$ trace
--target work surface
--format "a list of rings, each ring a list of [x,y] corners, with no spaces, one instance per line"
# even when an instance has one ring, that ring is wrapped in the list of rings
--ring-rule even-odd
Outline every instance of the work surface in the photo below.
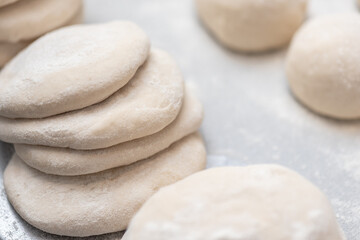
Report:
[[[263,54],[249,55],[233,53],[223,48],[206,32],[197,19],[192,0],[104,0],[100,1],[88,0],[85,4],[85,23],[92,23],[123,19],[134,21],[146,31],[155,47],[164,49],[172,54],[182,69],[185,80],[195,88],[205,107],[205,119],[201,129],[207,144],[208,156],[208,167],[231,165],[245,165],[263,163],[278,163],[295,170],[310,180],[326,193],[334,207],[337,217],[349,240],[360,239],[360,121],[337,121],[321,117],[309,111],[294,100],[289,91],[284,72],[286,49]],[[7,201],[2,182],[2,174],[14,149],[8,144],[0,143],[0,239],[9,240],[52,239],[73,239],[48,234],[31,227],[18,216]],[[349,12],[358,11],[355,0],[313,0],[309,8],[309,17],[326,13]],[[121,232],[88,239],[121,239]]]

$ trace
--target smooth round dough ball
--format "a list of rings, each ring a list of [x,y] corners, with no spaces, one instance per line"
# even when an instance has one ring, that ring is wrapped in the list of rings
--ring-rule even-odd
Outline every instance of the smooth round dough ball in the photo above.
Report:
[[[286,65],[287,76],[292,92],[301,102],[314,111],[327,116],[342,119],[352,119],[360,117],[360,15],[356,14],[342,14],[338,15],[331,15],[317,18],[304,25],[295,36],[290,48],[287,58]]]
[[[198,240],[287,240],[340,240],[344,239],[342,232],[337,223],[331,206],[325,195],[311,183],[295,172],[278,165],[255,165],[247,167],[227,167],[215,168],[197,173],[173,185],[163,188],[147,201],[132,220],[123,240],[181,240],[185,239]]]
[[[278,48],[288,43],[291,39],[293,35],[303,22],[306,15],[307,0],[215,0],[196,0],[197,8],[200,17],[206,27],[210,30],[221,43],[230,48],[236,50],[250,52],[255,52],[268,50]]]

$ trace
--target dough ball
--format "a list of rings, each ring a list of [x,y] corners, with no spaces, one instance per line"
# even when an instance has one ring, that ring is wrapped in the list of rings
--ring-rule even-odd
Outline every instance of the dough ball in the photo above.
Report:
[[[197,173],[177,183],[162,189],[147,201],[132,220],[123,240],[181,240],[185,239],[198,240],[252,240],[340,240],[344,239],[336,221],[332,208],[325,195],[320,192],[314,185],[293,171],[277,165],[255,165],[247,167],[227,167],[215,168]]]
[[[14,208],[22,218],[32,225],[44,231],[55,234],[70,236],[85,236],[96,235],[124,230],[132,217],[145,201],[160,188],[166,185],[171,184],[195,172],[204,169],[205,165],[206,155],[203,143],[199,135],[193,134],[181,140],[162,152],[150,158],[125,167],[116,168],[98,173],[80,176],[66,177],[45,174],[26,165],[20,158],[15,155],[8,165],[4,173],[4,184],[7,196]]]
[[[303,22],[306,15],[307,0],[196,0],[197,8],[200,17],[204,24],[215,36],[220,42],[231,49],[248,52],[255,52],[278,48],[288,43],[291,39],[293,35]]]
[[[7,5],[15,2],[19,0],[0,0],[0,7],[3,7]]]
[[[82,0],[22,0],[2,8],[0,8],[0,41],[11,42],[17,42],[27,40],[33,40],[42,35],[63,25],[76,15],[76,14],[82,7]]]
[[[148,37],[136,24],[125,21],[116,21],[108,23],[85,25],[77,25],[56,30],[40,38],[19,54],[0,72],[0,115],[10,118],[42,118],[86,107],[104,100],[126,84],[134,75],[137,70],[144,62],[148,56],[150,45]]]
[[[162,130],[151,135],[130,141],[118,144],[109,148],[105,148],[93,150],[77,150],[66,148],[59,148],[35,145],[14,144],[16,152],[21,159],[30,166],[46,173],[58,175],[80,175],[103,171],[104,170],[130,164],[137,161],[151,156],[165,149],[175,142],[194,132],[200,127],[203,116],[203,110],[202,105],[196,97],[187,89],[183,104],[179,114],[175,120]]]
[[[360,117],[360,27],[360,14],[341,14],[339,15],[332,15],[315,18],[307,23],[299,30],[294,38],[287,56],[286,67],[287,77],[293,94],[304,104],[314,111],[327,116],[342,119],[352,119]]]
[[[6,142],[59,147],[65,147],[84,150],[106,148],[114,145],[150,135],[160,131],[174,121],[180,110],[183,102],[184,88],[183,78],[177,64],[171,56],[165,52],[157,49],[152,49],[146,63],[137,71],[135,76],[122,88],[105,100],[97,104],[78,110],[41,119],[11,119],[0,116],[0,139]],[[122,65],[118,65],[112,60],[106,58],[114,68],[109,68],[109,71],[118,70]],[[81,65],[88,73],[95,69],[88,66],[81,57]],[[130,63],[125,58],[121,58],[126,65]],[[46,91],[42,92],[51,99]],[[79,76],[85,76],[83,70]],[[114,31],[111,27],[108,31]],[[91,58],[87,59],[93,63]],[[61,84],[65,83],[63,78]],[[86,81],[81,83],[86,85]],[[4,96],[0,95],[0,100]],[[130,50],[129,55],[133,54]],[[96,65],[100,62],[95,61]]]

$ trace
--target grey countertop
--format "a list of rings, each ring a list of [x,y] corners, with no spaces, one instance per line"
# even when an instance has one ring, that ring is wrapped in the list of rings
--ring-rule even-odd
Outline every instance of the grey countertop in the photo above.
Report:
[[[333,205],[338,219],[349,240],[356,240],[360,238],[360,121],[337,121],[319,116],[311,112],[296,102],[289,92],[283,66],[287,49],[260,54],[251,55],[237,54],[224,49],[206,32],[197,19],[192,0],[101,0],[85,0],[85,22],[89,23],[110,21],[116,19],[125,19],[133,21],[140,25],[150,36],[153,46],[166,50],[174,56],[183,71],[185,80],[195,88],[205,107],[205,119],[201,129],[207,144],[208,156],[208,167],[228,165],[245,165],[261,163],[279,163],[295,170],[310,180],[326,193]],[[74,239],[47,234],[28,225],[16,214],[7,201],[1,178],[0,183],[0,238],[6,240],[51,239]],[[358,11],[355,0],[312,0],[309,9],[309,17],[329,13]],[[10,144],[0,143],[0,159],[1,175],[13,151]],[[121,239],[121,233],[113,233],[88,239]]]

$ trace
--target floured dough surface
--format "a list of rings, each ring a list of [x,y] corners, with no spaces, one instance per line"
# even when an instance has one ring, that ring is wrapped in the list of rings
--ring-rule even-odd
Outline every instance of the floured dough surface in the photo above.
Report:
[[[291,39],[293,35],[303,22],[306,15],[307,0],[196,0],[197,9],[201,20],[214,36],[224,45],[232,49],[247,52],[257,52],[277,48],[287,44]]]
[[[339,14],[315,18],[304,25],[295,36],[288,53],[286,64],[287,77],[293,94],[304,104],[311,109],[321,114],[335,118],[346,119],[360,118],[360,30],[360,14]]]
[[[187,89],[183,105],[177,118],[169,125],[162,130],[154,134],[141,138],[119,144],[109,148],[94,150],[75,150],[67,148],[57,148],[34,145],[29,145],[15,144],[16,154],[29,165],[43,172],[58,175],[80,175],[97,172],[116,167],[130,164],[137,161],[151,156],[170,146],[170,145],[191,133],[195,132],[200,127],[203,116],[203,110],[202,105],[196,97]]]
[[[311,183],[293,171],[277,165],[255,165],[247,167],[227,167],[215,168],[197,173],[179,182],[160,190],[147,201],[132,220],[123,240],[181,240],[185,239],[198,240],[251,240],[343,240],[342,233],[337,224],[330,204],[326,197]]]
[[[14,43],[10,42],[0,42],[0,68],[1,68],[22,50],[30,44],[31,44],[31,41],[23,41]],[[83,14],[83,10],[81,7],[78,12],[71,20],[64,25],[69,25],[78,24],[82,22]]]
[[[78,25],[60,29],[50,33],[40,38],[19,54],[0,72],[0,115],[11,118],[37,118],[46,117],[86,107],[104,100],[127,83],[147,58],[150,46],[149,40],[146,35],[136,24],[125,21],[115,21],[115,22],[87,25]]]
[[[7,5],[15,2],[19,0],[0,0],[0,7],[3,7]]]
[[[75,149],[96,149],[109,147],[124,142],[150,135],[161,130],[171,123],[179,113],[182,104],[184,89],[182,75],[176,63],[170,55],[160,50],[152,50],[147,62],[139,69],[134,77],[129,83],[103,102],[83,109],[43,119],[11,119],[0,117],[0,139],[7,142],[60,147],[67,147]]]
[[[161,187],[175,182],[193,173],[203,169],[205,165],[206,154],[201,137],[197,134],[193,134],[176,143],[166,150],[150,158],[125,167],[117,168],[94,174],[71,177],[48,175],[27,166],[15,155],[9,163],[4,174],[4,184],[7,196],[13,206],[23,219],[32,225],[44,231],[54,234],[72,236],[88,236],[124,230],[133,215],[147,199]]]
[[[13,42],[17,42],[27,40],[32,40],[62,25],[75,16],[75,15],[82,6],[82,0],[22,0],[13,4],[0,8],[0,41]]]

